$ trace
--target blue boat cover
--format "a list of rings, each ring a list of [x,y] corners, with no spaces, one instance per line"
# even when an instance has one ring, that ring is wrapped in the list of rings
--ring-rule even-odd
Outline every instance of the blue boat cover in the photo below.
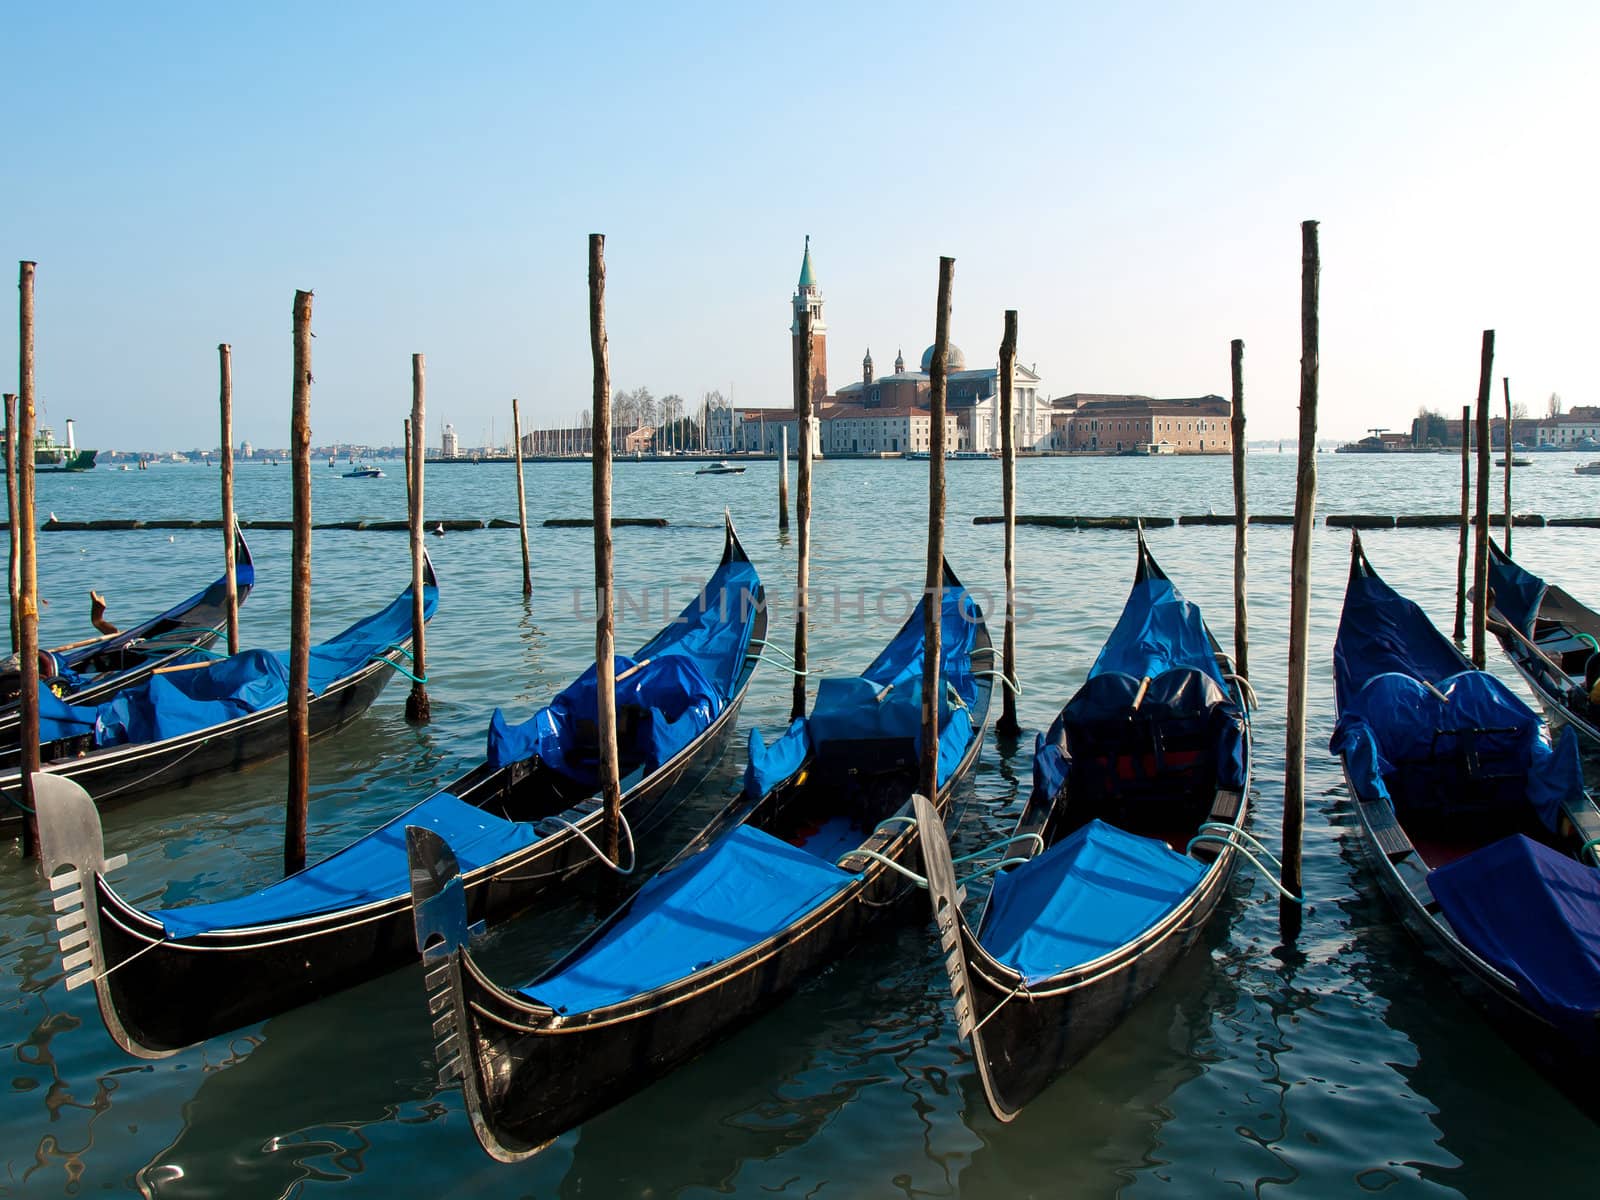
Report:
[[[1138,680],[1157,677],[1175,666],[1190,666],[1208,675],[1226,695],[1227,686],[1216,660],[1212,642],[1199,608],[1186,600],[1171,581],[1155,570],[1135,581],[1118,620],[1089,673],[1089,679],[1104,673],[1117,672]]]
[[[1450,923],[1466,946],[1515,981],[1523,998],[1568,1034],[1593,1047],[1600,1015],[1600,873],[1524,836],[1516,835],[1489,845],[1460,860],[1429,872],[1428,884]]]
[[[811,751],[808,722],[802,717],[794,720],[786,731],[770,747],[766,746],[758,729],[751,729],[748,741],[748,755],[744,786],[746,795],[752,798],[764,796],[775,787],[798,772]]]
[[[1335,644],[1336,705],[1342,713],[1369,679],[1381,674],[1397,673],[1437,684],[1473,666],[1436,628],[1416,604],[1396,592],[1370,568],[1360,569],[1364,559],[1354,556]]]
[[[1030,985],[1104,956],[1140,936],[1180,905],[1205,874],[1206,866],[1175,851],[1159,840],[1137,836],[1095,818],[1029,861],[997,876],[978,939],[990,956],[1021,974]]]
[[[618,746],[622,760],[629,764],[642,763],[648,773],[669,760],[712,724],[730,700],[745,661],[762,590],[754,568],[747,560],[733,559],[721,564],[700,595],[634,657],[616,656],[616,704],[619,715],[630,709],[632,740]],[[521,725],[510,725],[499,708],[491,718],[487,742],[487,762],[495,769],[536,756],[553,768],[589,787],[598,786],[598,754],[593,728],[598,719],[597,669],[593,666]]]
[[[1390,799],[1403,812],[1407,797],[1392,795],[1391,786],[1401,763],[1425,765],[1439,758],[1449,760],[1466,748],[1465,739],[1451,735],[1470,731],[1473,759],[1496,773],[1522,773],[1524,778],[1523,794],[1546,826],[1555,830],[1564,801],[1582,798],[1584,786],[1577,742],[1567,729],[1552,749],[1544,721],[1495,676],[1469,669],[1442,681],[1438,688],[1444,700],[1407,674],[1384,673],[1370,679],[1341,712],[1330,743],[1331,752],[1345,756],[1352,784],[1361,799]]]
[[[1494,606],[1518,631],[1531,639],[1536,620],[1547,586],[1543,579],[1525,569],[1511,559],[1491,540],[1489,544],[1489,585],[1494,598]]]
[[[425,826],[446,838],[464,874],[532,844],[537,838],[530,824],[510,822],[491,815],[447,793],[438,793],[324,860],[251,895],[216,902],[150,912],[171,937],[180,938],[213,931],[269,925],[408,895],[410,887],[405,831],[407,825]]]
[[[154,675],[97,706],[73,706],[41,696],[41,742],[93,732],[95,747],[146,744],[202,730],[285,703],[288,695],[288,654],[251,650],[204,666]],[[310,650],[309,684],[312,695],[320,695],[335,682],[362,669],[369,661],[409,638],[412,631],[412,592],[408,586],[388,607],[351,625],[333,639]],[[424,619],[431,618],[438,605],[437,587],[424,586]]]
[[[920,752],[924,601],[860,676],[821,679],[811,714],[805,720],[810,748],[866,740],[907,740]],[[970,709],[978,696],[971,651],[983,616],[965,588],[945,587],[941,603],[941,678],[939,778],[944,783],[964,756],[974,733]],[[789,732],[750,761],[760,769],[746,772],[746,792],[753,797],[760,796],[797,770],[805,759],[804,748],[792,726]],[[960,705],[952,705],[952,697],[959,697]]]
[[[522,988],[524,994],[560,1013],[583,1012],[624,1001],[724,961],[780,932],[859,877],[754,827],[738,825],[701,852],[651,880],[639,892],[625,912],[574,960]]]

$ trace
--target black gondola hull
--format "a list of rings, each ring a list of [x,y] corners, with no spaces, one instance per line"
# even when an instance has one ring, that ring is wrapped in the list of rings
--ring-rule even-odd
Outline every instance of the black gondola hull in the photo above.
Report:
[[[49,764],[45,770],[78,783],[101,805],[129,800],[156,790],[169,791],[185,787],[206,776],[248,766],[288,752],[287,705],[278,705],[232,722],[156,743],[122,747],[91,753],[78,759]],[[308,704],[309,736],[316,739],[338,731],[364,714],[378,698],[394,673],[387,662],[374,664],[328,688]],[[20,826],[20,810],[9,804],[0,813],[0,833],[16,833]],[[19,795],[19,772],[11,771],[0,777],[0,794]]]
[[[1183,906],[1150,932],[1107,958],[1023,989],[1021,978],[988,956],[963,917],[960,924],[976,1031],[973,1037],[981,1080],[994,1111],[1009,1119],[1104,1040],[1157,985],[1203,934],[1225,894],[1231,873],[1233,851],[1227,851]]]
[[[97,876],[102,946],[109,975],[100,984],[102,1017],[122,1048],[143,1057],[159,1056],[321,998],[417,961],[409,893],[369,906],[285,925],[195,936],[159,945],[163,927],[125,903]],[[465,880],[471,920],[493,923],[521,911],[572,876],[597,864],[590,850],[575,836],[551,836]],[[624,814],[639,838],[658,826],[720,760],[743,698],[742,691],[695,746],[633,789],[624,798]],[[518,773],[515,765],[493,772],[481,766],[443,789],[467,802],[489,807],[503,794],[511,808],[538,803],[529,793],[551,785],[547,775]]]
[[[797,922],[711,970],[703,970],[619,1004],[570,1017],[502,989],[482,974],[464,950],[453,951],[443,971],[448,980],[430,974],[430,1006],[437,1013],[454,1004],[457,1059],[441,1048],[440,1064],[457,1061],[475,1131],[486,1152],[505,1162],[526,1158],[563,1132],[608,1109],[710,1048],[736,1029],[778,1004],[819,970],[851,950],[870,925],[917,894],[914,886],[890,867],[866,859],[862,877]],[[988,688],[968,752],[940,790],[940,810],[947,808],[950,794],[979,756],[987,726]],[[915,870],[920,861],[920,840],[913,825],[892,836],[880,849],[884,856]],[[453,1000],[440,990],[446,983],[455,993]]]

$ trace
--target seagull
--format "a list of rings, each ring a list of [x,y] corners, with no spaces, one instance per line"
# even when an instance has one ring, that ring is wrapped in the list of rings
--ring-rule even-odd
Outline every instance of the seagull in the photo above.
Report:
[[[432,533],[436,536],[441,537],[445,535],[445,530],[442,523],[437,524]]]
[[[57,521],[58,519],[56,515],[53,510],[48,513],[47,520],[52,523]]]

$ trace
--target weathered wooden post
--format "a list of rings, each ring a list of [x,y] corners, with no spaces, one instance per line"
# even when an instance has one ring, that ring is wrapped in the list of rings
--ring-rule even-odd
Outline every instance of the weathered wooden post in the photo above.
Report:
[[[239,629],[234,501],[234,486],[232,436],[232,400],[231,345],[218,344],[220,375],[221,489],[222,519],[225,548],[225,586],[228,654],[235,655],[239,652]]]
[[[1453,635],[1456,643],[1464,643],[1466,638],[1466,613],[1467,567],[1470,521],[1470,448],[1472,440],[1472,415],[1470,406],[1463,406],[1461,429],[1461,472],[1459,537],[1458,550],[1456,603]]]
[[[1291,564],[1291,597],[1282,861],[1282,886],[1295,897],[1302,897],[1302,845],[1304,820],[1305,742],[1310,565],[1316,486],[1316,445],[1319,366],[1319,275],[1318,222],[1302,222],[1302,344],[1298,462]],[[1297,938],[1301,921],[1301,904],[1280,898],[1280,926],[1285,942]]]
[[[5,464],[7,483],[8,528],[9,532],[8,586],[11,644],[12,654],[18,654],[20,647],[20,597],[19,524],[17,491],[18,487],[16,445],[18,434],[16,419],[17,415],[17,396],[7,392],[3,397],[6,441],[5,446]]]
[[[1507,556],[1512,555],[1512,544],[1513,516],[1512,509],[1513,425],[1512,403],[1509,393],[1509,377],[1503,377],[1504,402],[1505,406],[1504,439],[1505,449],[1504,486],[1504,546]]]
[[[19,700],[20,792],[23,811],[23,857],[38,857],[38,829],[33,790],[33,775],[40,770],[39,723],[39,661],[34,448],[35,414],[34,374],[35,370],[34,306],[35,262],[23,260],[19,265],[19,400],[16,456],[20,575],[19,634],[20,684]]]
[[[799,464],[796,515],[799,528],[797,556],[793,691],[791,720],[802,718],[806,711],[807,626],[809,615],[810,526],[812,487],[812,464],[815,448],[812,444],[812,390],[813,354],[811,340],[814,317],[808,306],[800,315],[799,364],[796,382],[794,407],[796,416]]]
[[[1013,423],[1014,385],[1018,324],[1017,310],[1006,310],[999,356],[999,413],[1002,459],[1002,501],[1004,525],[1003,560],[1005,595],[1005,620],[1001,670],[1002,712],[997,725],[997,733],[1014,738],[1020,733],[1016,712],[1015,559],[1015,442]]]
[[[1246,442],[1246,422],[1242,373],[1244,344],[1241,338],[1231,341],[1232,395],[1231,437],[1233,444],[1233,468],[1235,535],[1234,574],[1235,608],[1235,669],[1241,678],[1248,679],[1247,568],[1247,529],[1248,525],[1245,466]]]
[[[943,555],[945,505],[945,435],[946,381],[954,258],[941,256],[939,263],[936,329],[930,368],[930,414],[929,507],[927,563],[924,594],[924,659],[922,681],[922,754],[920,782],[921,793],[937,805],[939,746],[939,702],[942,691],[941,662],[942,641]]]
[[[411,487],[409,495],[409,534],[412,565],[413,615],[413,641],[412,650],[414,679],[407,699],[405,718],[410,723],[424,724],[431,722],[431,704],[426,688],[425,624],[423,527],[425,440],[415,432],[425,430],[425,360],[421,353],[412,354],[412,406]]]
[[[788,458],[787,449],[787,426],[780,426],[780,450],[778,460],[778,489],[780,510],[778,526],[780,531],[787,531],[789,527],[789,508],[787,466]]]
[[[519,523],[523,576],[523,596],[531,596],[532,590],[527,520],[519,403],[514,397],[512,403],[514,435],[516,442],[516,462]]]
[[[613,863],[619,863],[621,798],[616,719],[614,639],[613,552],[611,522],[611,423],[608,348],[604,311],[604,234],[589,235],[589,287],[591,344],[593,368],[592,482],[596,611],[597,725],[600,782],[605,811],[605,841],[607,853]]]
[[[311,588],[311,534],[312,512],[310,463],[311,319],[313,293],[297,289],[293,309],[293,380],[290,448],[293,486],[291,612],[291,642],[288,688],[289,764],[284,861],[286,875],[300,871],[305,866],[309,783],[309,664]]]
[[[1482,340],[1479,393],[1477,402],[1478,472],[1476,507],[1477,535],[1474,547],[1474,569],[1472,627],[1472,662],[1481,671],[1486,666],[1486,629],[1489,525],[1490,427],[1489,407],[1492,378],[1494,331],[1485,329]]]

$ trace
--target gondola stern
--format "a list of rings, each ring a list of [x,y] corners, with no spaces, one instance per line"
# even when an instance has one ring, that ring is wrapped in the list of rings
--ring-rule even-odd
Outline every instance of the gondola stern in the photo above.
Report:
[[[918,793],[912,801],[917,823],[930,904],[955,1007],[958,1038],[970,1042],[987,1102],[993,1115],[1002,1122],[1012,1121],[1019,1110],[1003,1102],[992,1078],[981,1029],[973,1008],[973,992],[965,942],[972,935],[961,909],[967,895],[956,877],[954,863],[943,821],[935,805]]]
[[[93,983],[103,1023],[118,1046],[135,1057],[151,1060],[169,1057],[177,1048],[147,1046],[139,1042],[123,1023],[107,980],[109,973],[101,927],[98,888],[109,888],[103,877],[127,864],[127,855],[105,856],[99,811],[88,793],[75,781],[48,773],[35,774],[33,784],[39,828],[41,867],[50,890],[67,990]]]

